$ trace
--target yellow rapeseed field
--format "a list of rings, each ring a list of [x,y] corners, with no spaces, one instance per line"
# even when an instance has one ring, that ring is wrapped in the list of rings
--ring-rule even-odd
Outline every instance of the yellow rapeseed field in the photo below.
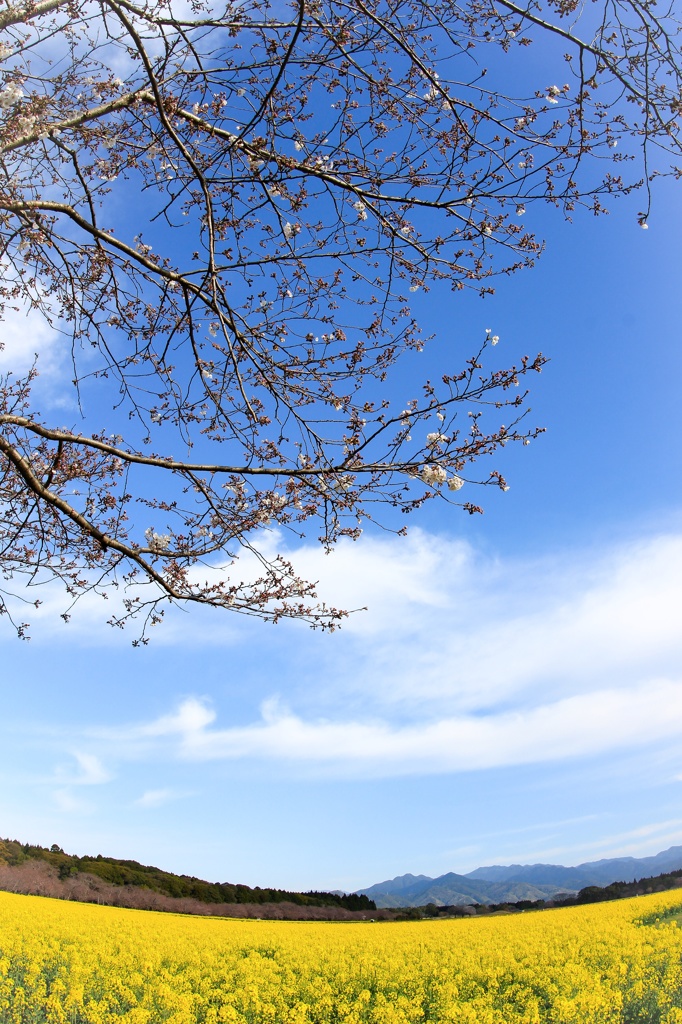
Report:
[[[8,1024],[268,1024],[409,1024],[426,1021],[459,1024],[597,1024],[604,1022],[682,1024],[682,930],[665,916],[682,906],[680,891],[613,903],[499,917],[398,923],[299,923],[196,918],[77,904],[0,892],[0,1022]],[[661,917],[658,927],[640,924]]]

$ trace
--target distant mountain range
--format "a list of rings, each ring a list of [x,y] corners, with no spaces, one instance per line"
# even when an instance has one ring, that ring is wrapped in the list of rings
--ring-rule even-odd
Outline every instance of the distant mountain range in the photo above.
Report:
[[[419,875],[406,874],[357,891],[357,895],[365,895],[375,902],[378,908],[417,907],[432,904],[439,906],[452,906],[472,904],[495,904],[525,900],[551,899],[560,893],[571,894],[589,886],[605,886],[617,881],[626,882],[682,869],[682,846],[675,846],[654,856],[639,858],[625,857],[586,862],[573,867],[548,864],[492,866],[480,867],[464,875],[450,872],[435,878]]]

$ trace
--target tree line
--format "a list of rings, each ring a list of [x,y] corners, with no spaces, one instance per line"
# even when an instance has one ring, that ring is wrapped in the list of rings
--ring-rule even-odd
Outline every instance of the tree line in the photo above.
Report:
[[[175,898],[191,898],[208,904],[259,904],[288,902],[303,906],[335,906],[352,911],[376,910],[376,904],[365,895],[310,891],[305,893],[272,888],[251,887],[243,884],[227,883],[211,883],[193,876],[179,875],[131,860],[113,858],[100,855],[81,857],[66,853],[55,843],[49,849],[38,845],[22,844],[15,840],[0,840],[0,862],[14,867],[31,859],[43,860],[56,868],[61,880],[80,873],[93,875],[113,885],[145,888]]]

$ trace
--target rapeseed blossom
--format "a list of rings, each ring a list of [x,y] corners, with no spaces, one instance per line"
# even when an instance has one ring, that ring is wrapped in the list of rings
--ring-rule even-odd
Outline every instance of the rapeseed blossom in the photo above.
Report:
[[[680,891],[615,902],[498,917],[378,923],[291,922],[202,918],[122,909],[0,893],[0,1021],[9,1024],[323,1024],[616,1024],[621,1021],[679,1024],[682,1019],[682,930],[666,920],[666,913],[682,910]],[[641,920],[660,917],[659,926],[643,925]]]

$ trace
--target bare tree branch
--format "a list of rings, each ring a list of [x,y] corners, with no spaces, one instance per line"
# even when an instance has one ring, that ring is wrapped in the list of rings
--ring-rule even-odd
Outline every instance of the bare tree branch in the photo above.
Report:
[[[569,217],[579,205],[601,214],[612,197],[643,190],[639,222],[646,227],[654,176],[679,175],[682,96],[677,15],[643,0],[616,0],[579,8],[576,0],[428,4],[421,0],[298,0],[276,14],[261,0],[219,10],[201,1],[177,17],[172,4],[108,0],[81,6],[53,1],[7,7],[0,15],[0,300],[6,318],[31,309],[70,347],[73,395],[68,427],[36,410],[35,371],[0,381],[0,572],[6,584],[0,607],[26,633],[9,606],[27,601],[28,588],[61,582],[71,604],[87,592],[123,594],[123,608],[110,622],[159,622],[166,601],[210,604],[275,621],[285,615],[333,629],[345,613],[317,603],[313,589],[271,545],[315,534],[326,548],[374,523],[402,532],[403,516],[438,498],[477,514],[474,485],[508,487],[501,470],[480,468],[510,442],[527,443],[541,431],[528,425],[525,378],[543,368],[542,355],[500,368],[490,332],[468,360],[460,352],[434,381],[397,392],[392,368],[426,343],[410,305],[412,293],[434,289],[494,291],[495,275],[534,265],[543,245],[523,223],[528,205],[548,202]],[[507,62],[530,45],[565,63],[566,81],[528,81],[510,95]],[[255,580],[236,575],[246,565],[257,566]]]

